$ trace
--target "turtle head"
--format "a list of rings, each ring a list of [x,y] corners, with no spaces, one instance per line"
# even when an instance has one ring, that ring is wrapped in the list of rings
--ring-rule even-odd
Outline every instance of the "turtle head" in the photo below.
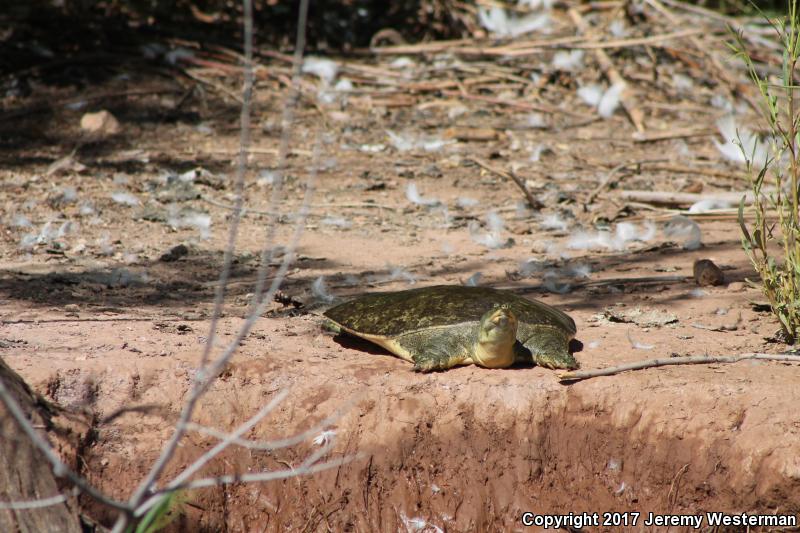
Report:
[[[477,346],[476,344],[474,357],[476,364],[489,368],[504,368],[512,365],[514,361],[514,347],[516,340],[518,324],[518,319],[508,306],[503,305],[492,309],[484,314],[480,322]]]

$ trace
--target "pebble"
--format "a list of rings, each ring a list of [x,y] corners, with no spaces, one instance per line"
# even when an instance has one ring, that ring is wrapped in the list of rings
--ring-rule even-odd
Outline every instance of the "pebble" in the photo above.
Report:
[[[702,259],[694,262],[693,268],[693,272],[696,283],[700,286],[713,286],[722,285],[724,282],[724,275],[721,269],[709,259]]]

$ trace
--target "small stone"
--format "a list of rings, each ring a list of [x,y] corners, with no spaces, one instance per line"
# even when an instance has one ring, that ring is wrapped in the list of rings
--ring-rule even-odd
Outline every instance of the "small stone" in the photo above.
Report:
[[[68,304],[64,306],[64,311],[68,313],[77,313],[80,309],[78,305],[76,304]]]
[[[172,262],[176,261],[182,257],[188,255],[189,251],[187,247],[183,244],[178,244],[180,245],[175,246],[165,253],[160,257],[160,261],[165,262]]]
[[[95,113],[85,113],[81,119],[80,125],[83,130],[89,134],[104,135],[114,135],[121,132],[122,128],[117,120],[111,113],[106,110],[102,110]]]
[[[724,282],[724,275],[721,269],[709,259],[702,259],[694,262],[693,269],[694,277],[698,286],[713,286],[722,285]]]
[[[729,284],[728,283],[727,289],[733,292],[741,292],[745,290],[746,286],[747,285],[743,282],[733,282]]]

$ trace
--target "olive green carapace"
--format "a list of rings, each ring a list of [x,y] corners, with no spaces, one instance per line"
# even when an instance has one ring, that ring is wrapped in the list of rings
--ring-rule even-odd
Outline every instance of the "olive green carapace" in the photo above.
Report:
[[[575,369],[579,365],[569,351],[569,342],[576,333],[575,323],[568,315],[544,303],[524,298],[508,291],[479,287],[451,286],[434,286],[403,291],[370,294],[336,306],[324,313],[339,329],[382,346],[394,354],[413,363],[417,371],[441,370],[464,364],[476,364],[491,368],[505,367],[515,363],[533,363],[549,368]]]

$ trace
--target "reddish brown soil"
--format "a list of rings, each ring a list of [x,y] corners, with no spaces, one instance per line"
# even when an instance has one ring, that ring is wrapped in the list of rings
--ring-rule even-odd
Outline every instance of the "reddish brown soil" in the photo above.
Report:
[[[457,125],[496,128],[498,141],[460,143],[432,153],[362,152],[347,147],[387,142],[385,129],[437,132],[453,122],[441,108],[351,109],[348,121],[328,124],[333,140],[322,152],[336,163],[320,175],[297,259],[281,289],[306,305],[298,317],[278,303],[259,322],[199,407],[195,422],[231,431],[282,389],[290,397],[247,437],[260,440],[291,435],[346,406],[344,414],[332,426],[338,440],[328,458],[353,457],[349,464],[310,477],[198,491],[189,495],[181,529],[216,531],[446,531],[521,530],[520,513],[632,511],[670,513],[713,511],[788,513],[800,512],[799,371],[797,365],[769,362],[665,367],[561,386],[553,371],[536,368],[493,370],[466,367],[429,375],[414,374],[408,364],[360,343],[342,344],[320,328],[321,302],[311,293],[312,282],[321,274],[335,297],[411,287],[405,279],[388,280],[395,266],[414,276],[417,284],[461,283],[480,270],[482,285],[516,289],[566,310],[575,318],[584,350],[576,355],[585,369],[672,355],[730,355],[787,348],[767,340],[779,329],[771,315],[750,305],[764,298],[741,282],[751,273],[734,220],[702,222],[704,248],[688,252],[659,233],[648,243],[634,243],[619,252],[570,250],[571,261],[591,264],[591,274],[563,295],[542,288],[542,272],[519,275],[519,261],[545,258],[546,240],[563,249],[569,237],[598,217],[615,218],[624,202],[608,192],[584,211],[581,201],[618,162],[676,155],[676,142],[634,143],[624,115],[564,130],[557,115],[553,129],[513,132],[553,150],[517,171],[547,204],[544,213],[565,212],[571,227],[562,233],[541,229],[536,216],[515,217],[518,188],[468,161],[475,154],[502,168],[528,157],[514,151],[506,132],[519,117],[467,102],[468,112]],[[85,145],[74,156],[88,169],[46,175],[48,164],[70,153],[81,112],[60,109],[45,120],[29,115],[14,127],[32,133],[7,150],[0,174],[3,223],[0,250],[0,355],[40,393],[66,408],[91,412],[96,419],[94,440],[80,462],[89,479],[121,499],[129,494],[170,435],[204,343],[225,240],[227,211],[197,199],[180,203],[211,214],[211,237],[199,240],[197,230],[134,219],[139,210],[114,204],[109,195],[119,189],[149,202],[147,183],[165,169],[184,171],[198,166],[232,175],[237,143],[235,106],[198,111],[215,134],[199,132],[188,119],[166,122],[134,119],[174,105],[172,97],[152,95],[116,102],[124,132],[111,140]],[[219,343],[229,340],[241,325],[255,277],[266,217],[250,214],[243,222]],[[271,453],[232,449],[208,467],[206,474],[279,469],[298,464],[315,445],[311,442]],[[623,178],[623,188],[674,191],[691,182],[705,182],[705,191],[741,190],[744,182],[646,171]],[[79,230],[60,239],[63,248],[42,244],[27,252],[18,246],[27,229],[11,227],[13,214],[28,216],[37,229],[60,214],[79,223]],[[471,240],[467,223],[482,220],[491,208],[504,217],[511,247],[491,251]],[[289,160],[287,197],[280,207],[287,215],[299,207],[310,157],[304,152]],[[676,323],[647,327],[603,319],[605,309],[674,312]],[[692,263],[708,257],[724,268],[729,284],[693,293]],[[271,165],[279,138],[270,128],[255,131],[253,169]],[[168,469],[171,476],[215,441],[191,432]],[[446,228],[442,212],[412,205],[404,194],[411,175],[423,195],[441,199],[454,217]],[[730,171],[706,135],[685,140],[700,162]],[[318,115],[304,107],[296,131],[297,147],[310,148]],[[254,112],[259,128],[273,119],[280,100],[264,90]],[[269,187],[257,186],[254,173],[248,176],[248,206],[266,211]],[[697,112],[673,112],[658,119],[677,128],[699,121]],[[75,186],[79,200],[63,205],[46,201],[61,186]],[[221,189],[196,185],[205,197],[229,203],[232,186],[224,181]],[[158,261],[163,252],[188,241],[190,254],[174,262]],[[660,226],[670,214],[632,206],[636,223],[652,217]],[[459,195],[479,199],[478,206],[457,209]],[[80,203],[91,200],[97,215],[79,216]],[[290,223],[278,226],[279,242],[288,243]],[[108,520],[100,509],[86,501],[89,515]],[[342,217],[348,228],[327,224],[325,217]],[[653,348],[635,350],[630,339]],[[107,419],[122,409],[139,409]]]

